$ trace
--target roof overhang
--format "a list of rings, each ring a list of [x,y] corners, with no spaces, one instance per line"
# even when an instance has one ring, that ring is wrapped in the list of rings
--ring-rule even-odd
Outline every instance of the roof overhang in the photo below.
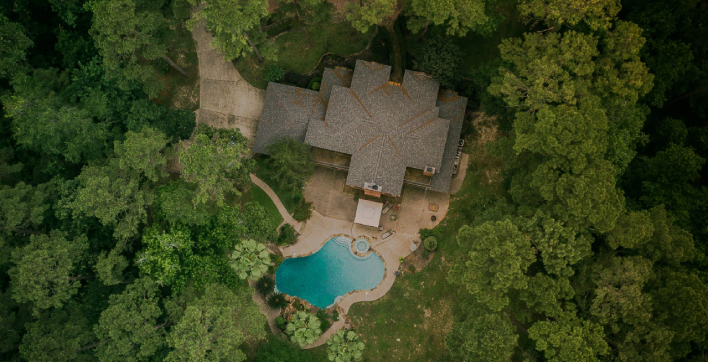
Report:
[[[382,211],[383,205],[382,203],[359,199],[357,208],[356,215],[354,222],[358,224],[375,227],[379,227],[379,224]]]

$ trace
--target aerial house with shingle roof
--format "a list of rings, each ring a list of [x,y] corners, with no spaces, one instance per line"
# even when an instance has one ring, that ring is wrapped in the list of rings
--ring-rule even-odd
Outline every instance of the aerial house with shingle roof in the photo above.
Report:
[[[358,60],[354,71],[345,68],[325,69],[320,90],[316,91],[275,83],[269,83],[255,141],[254,152],[268,154],[267,145],[284,137],[289,137],[312,146],[314,151],[323,151],[350,157],[344,164],[330,165],[348,171],[346,184],[351,187],[364,189],[367,194],[377,196],[383,195],[400,196],[404,182],[434,191],[448,193],[453,175],[467,99],[453,92],[439,89],[439,83],[425,73],[406,70],[402,84],[389,81],[391,66]],[[318,164],[329,164],[320,160]]]

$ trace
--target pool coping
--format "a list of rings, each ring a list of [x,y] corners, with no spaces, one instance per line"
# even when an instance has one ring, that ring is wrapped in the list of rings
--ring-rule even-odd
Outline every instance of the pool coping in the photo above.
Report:
[[[382,279],[374,288],[368,289],[358,289],[336,297],[334,302],[327,307],[319,309],[326,309],[335,308],[349,296],[354,293],[364,291],[367,296],[369,291],[373,291],[381,286],[381,284],[386,280],[388,269],[386,260],[381,253],[374,249],[373,245],[370,244],[371,252],[366,255],[371,255],[371,253],[376,253],[380,258],[384,266],[384,275]],[[284,257],[284,260],[288,259],[306,257],[314,254],[318,252],[331,240],[337,237],[343,236],[357,241],[361,236],[353,237],[347,234],[340,233],[338,234],[334,234],[325,239],[325,240],[319,248],[304,255],[299,255]],[[349,306],[344,310],[344,314],[348,313]],[[306,300],[306,299],[300,297],[294,296],[295,297]],[[386,291],[391,288],[389,287]]]

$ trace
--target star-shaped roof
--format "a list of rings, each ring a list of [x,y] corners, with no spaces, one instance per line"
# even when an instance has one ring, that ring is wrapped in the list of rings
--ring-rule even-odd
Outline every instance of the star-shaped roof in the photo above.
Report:
[[[440,169],[448,133],[449,120],[438,117],[439,109],[436,105],[439,84],[424,73],[406,71],[402,85],[389,82],[391,67],[357,60],[351,87],[332,86],[325,119],[310,119],[304,142],[313,146],[352,155],[347,181],[347,185],[361,187],[367,182],[372,182],[382,187],[382,192],[393,195],[400,195],[406,168],[424,169],[427,165]]]

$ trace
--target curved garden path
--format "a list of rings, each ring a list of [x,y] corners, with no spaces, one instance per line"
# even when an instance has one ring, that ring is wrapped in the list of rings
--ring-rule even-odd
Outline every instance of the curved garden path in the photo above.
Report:
[[[285,207],[275,192],[263,181],[253,174],[249,174],[252,182],[264,191],[272,200],[283,218],[283,223],[282,221],[281,226],[285,223],[292,225],[297,232],[300,229],[301,223],[297,221],[290,215]]]

